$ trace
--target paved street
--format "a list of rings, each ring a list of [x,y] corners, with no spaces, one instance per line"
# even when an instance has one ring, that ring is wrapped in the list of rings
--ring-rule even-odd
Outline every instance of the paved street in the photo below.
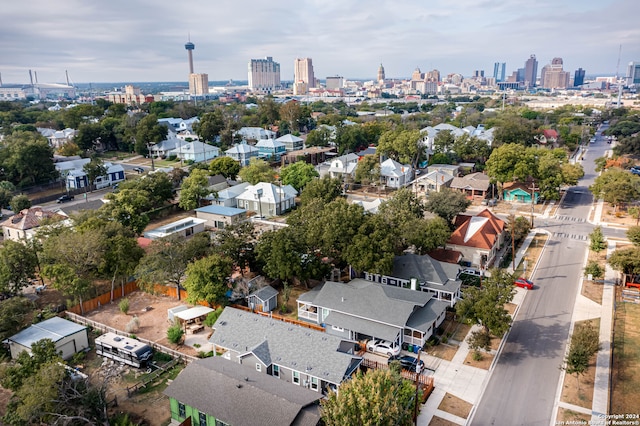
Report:
[[[594,169],[594,160],[604,155],[605,150],[611,147],[599,136],[597,142],[590,146],[583,159],[585,177],[565,195],[554,218],[546,220],[537,217],[536,226],[550,232],[550,238],[533,275],[537,287],[529,292],[519,311],[481,399],[469,423],[476,425],[550,425],[556,421],[553,417],[555,400],[574,307],[588,248],[588,236],[594,226],[588,222],[592,206],[592,196],[587,189],[597,175]],[[606,234],[624,235],[621,230],[604,230]]]

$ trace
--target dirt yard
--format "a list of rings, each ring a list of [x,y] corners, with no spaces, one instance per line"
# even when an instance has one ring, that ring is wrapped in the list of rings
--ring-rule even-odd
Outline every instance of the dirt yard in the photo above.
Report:
[[[462,418],[466,419],[470,412],[473,405],[453,395],[446,393],[442,401],[438,407],[438,409],[449,413]]]
[[[581,376],[565,374],[562,392],[560,399],[565,402],[586,408],[591,409],[593,401],[593,389],[595,378],[595,373],[596,357],[594,356],[591,360],[588,368]],[[597,331],[600,326],[600,319],[591,320],[591,322]],[[581,321],[575,324],[577,326],[587,321]]]
[[[475,360],[473,356],[475,351],[470,351],[464,361],[465,365],[466,365],[487,370],[488,371],[495,356],[494,354],[482,351],[478,351],[481,355],[481,359]]]
[[[457,426],[458,424],[434,415],[432,419],[428,426]]]

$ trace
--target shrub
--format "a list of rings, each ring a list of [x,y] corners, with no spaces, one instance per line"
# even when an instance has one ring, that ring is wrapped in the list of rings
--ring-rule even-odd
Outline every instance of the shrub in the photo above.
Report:
[[[209,313],[203,323],[207,326],[211,327],[214,325],[218,318],[221,314],[224,308],[223,307],[219,307],[214,311]]]
[[[195,348],[199,348],[202,346],[198,343],[194,343],[193,346]]]
[[[177,159],[177,155],[171,155],[168,157],[168,161],[176,161]]]
[[[476,351],[480,349],[484,349],[486,351],[490,350],[491,341],[491,337],[489,333],[482,329],[483,330],[473,331],[470,336],[467,340],[470,348]]]
[[[595,261],[590,261],[586,266],[584,272],[585,276],[592,275],[593,280],[594,279],[599,279],[603,277],[604,275],[604,269]]]
[[[174,344],[178,344],[181,340],[184,334],[184,332],[181,326],[181,325],[176,323],[168,328],[167,333],[167,337],[170,342]]]
[[[483,357],[482,353],[478,351],[474,351],[472,357],[474,361],[480,361],[484,358]]]
[[[138,316],[134,316],[127,324],[125,327],[125,331],[128,333],[133,333],[137,331],[138,331],[140,324]]]
[[[125,314],[125,316],[128,312],[130,307],[130,303],[128,299],[129,298],[124,298],[122,299],[121,299],[118,305],[121,312]]]
[[[214,356],[213,351],[206,352],[202,351],[198,351],[197,356],[200,358],[205,358],[212,357]]]

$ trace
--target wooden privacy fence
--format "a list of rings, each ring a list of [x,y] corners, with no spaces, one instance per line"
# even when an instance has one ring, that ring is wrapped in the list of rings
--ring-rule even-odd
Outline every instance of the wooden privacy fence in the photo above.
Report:
[[[66,314],[67,318],[79,324],[90,326],[104,333],[109,332],[124,336],[130,336],[131,334],[114,328],[74,313],[67,310]],[[185,354],[173,349],[141,337],[136,337],[137,340],[146,344],[156,351],[158,351],[169,355],[186,363],[189,363],[198,359],[197,357]]]
[[[82,310],[80,304],[73,306],[66,310],[79,315],[83,312],[88,312],[96,309],[101,306],[111,302],[111,290],[97,297],[87,300],[82,303]],[[139,289],[135,281],[131,281],[123,286],[117,286],[114,290],[114,294],[113,301],[117,300]]]
[[[401,372],[402,377],[415,383],[417,379],[417,381],[422,387],[426,391],[428,388],[430,393],[434,386],[433,376],[428,375],[424,374],[420,374],[403,369]],[[387,362],[380,362],[367,358],[363,358],[362,365],[363,367],[375,369],[389,369]]]

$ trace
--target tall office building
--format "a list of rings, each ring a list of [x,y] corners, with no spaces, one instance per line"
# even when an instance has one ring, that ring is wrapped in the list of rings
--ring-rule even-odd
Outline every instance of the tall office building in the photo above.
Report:
[[[483,78],[484,76],[484,70],[474,70],[474,77],[477,78]]]
[[[204,73],[201,74],[197,73],[192,73],[189,77],[189,92],[191,95],[202,96],[209,94],[209,90],[208,89],[209,85],[208,78],[208,74]]]
[[[325,85],[327,90],[333,90],[342,89],[344,86],[344,81],[343,77],[339,76],[329,76],[327,77],[326,78],[326,83]]]
[[[626,77],[626,82],[627,86],[640,85],[640,62],[629,62]]]
[[[384,68],[382,64],[380,64],[377,74],[377,78],[378,82],[383,82],[385,79],[385,72]]]
[[[585,70],[581,68],[580,68],[575,71],[574,76],[574,87],[578,87],[584,84]]]
[[[294,83],[302,82],[306,83],[307,88],[312,88],[316,87],[316,83],[314,75],[312,60],[311,58],[296,58],[294,61]]]
[[[280,70],[280,64],[273,61],[272,57],[266,57],[266,59],[250,59],[248,66],[248,81],[249,89],[253,91],[265,93],[270,93],[273,91],[281,89]]]
[[[570,77],[570,73],[563,70],[563,62],[562,58],[557,57],[552,60],[551,64],[546,65],[541,69],[540,85],[541,87],[551,89],[564,89],[569,87]]]
[[[506,64],[505,62],[499,63],[501,62],[495,62],[494,65],[493,78],[494,78],[496,82],[503,82],[505,81],[506,73]]]
[[[537,69],[538,63],[536,59],[536,56],[532,54],[529,59],[525,62],[524,73],[524,83],[526,87],[535,87],[536,85],[537,73]]]

